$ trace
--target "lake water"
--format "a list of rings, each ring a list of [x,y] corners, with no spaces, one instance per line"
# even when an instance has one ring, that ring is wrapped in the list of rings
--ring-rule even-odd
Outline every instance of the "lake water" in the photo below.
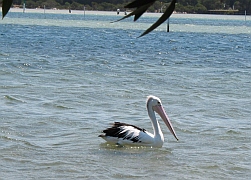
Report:
[[[10,12],[5,19],[0,21],[0,39],[1,43],[0,56],[0,163],[1,179],[168,179],[247,179],[251,177],[251,36],[251,18],[242,16],[186,15],[173,15],[170,20],[170,32],[166,33],[166,24],[161,25],[157,30],[141,38],[136,38],[159,17],[145,15],[135,24],[131,18],[117,23],[109,23],[119,18],[115,13],[110,15],[94,14],[84,14],[26,13]],[[145,106],[146,97],[151,94],[160,97],[179,138],[177,142],[160,119],[165,141],[162,148],[129,147],[119,147],[108,145],[98,136],[102,130],[115,121],[134,124],[152,132],[152,127]]]

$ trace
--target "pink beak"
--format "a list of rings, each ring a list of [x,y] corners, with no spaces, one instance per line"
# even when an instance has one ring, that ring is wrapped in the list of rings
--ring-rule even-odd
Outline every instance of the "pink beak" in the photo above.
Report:
[[[178,140],[178,138],[172,125],[165,111],[161,105],[157,105],[153,107],[154,111],[158,113],[168,128],[175,138]]]

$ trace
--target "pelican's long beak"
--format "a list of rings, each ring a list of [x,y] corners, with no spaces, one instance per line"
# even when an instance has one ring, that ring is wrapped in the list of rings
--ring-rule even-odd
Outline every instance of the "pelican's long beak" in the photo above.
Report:
[[[170,131],[177,140],[178,140],[178,138],[172,125],[164,109],[161,105],[157,105],[153,107],[154,111],[158,113],[167,126]]]

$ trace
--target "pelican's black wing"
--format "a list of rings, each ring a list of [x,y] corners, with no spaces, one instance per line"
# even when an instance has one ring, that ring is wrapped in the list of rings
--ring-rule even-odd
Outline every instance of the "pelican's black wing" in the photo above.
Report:
[[[135,143],[136,142],[141,142],[139,136],[140,132],[146,133],[146,130],[133,125],[119,122],[115,122],[112,126],[102,131],[106,134],[102,134],[98,136],[100,137],[113,137],[120,138],[124,140],[129,140]]]

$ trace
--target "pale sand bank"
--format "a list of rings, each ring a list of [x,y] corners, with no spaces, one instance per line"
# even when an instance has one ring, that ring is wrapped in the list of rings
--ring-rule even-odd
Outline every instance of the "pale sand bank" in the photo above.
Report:
[[[26,8],[25,11],[25,13],[45,13],[60,14],[83,14],[85,13],[87,15],[110,15],[112,16],[116,15],[117,17],[117,12],[115,11],[93,11],[85,10],[87,11],[81,10],[71,10],[71,13],[69,13],[69,10],[67,9],[45,9],[45,10],[41,8],[35,9],[30,9]],[[161,13],[146,13],[143,15],[150,16],[154,16],[158,17],[162,15]],[[9,12],[23,12],[23,9],[21,8],[11,8]],[[122,11],[121,11],[118,16],[123,16],[126,14]]]
[[[40,8],[36,9],[27,9],[26,7],[25,12],[26,13],[43,13],[60,14],[82,14],[91,15],[110,16],[116,16],[120,17],[124,16],[124,12],[121,11],[119,15],[118,16],[116,11],[97,11],[71,10],[71,13],[69,13],[69,10],[67,9],[60,10],[54,9],[45,9],[45,10]],[[201,19],[217,19],[236,20],[243,20],[244,18],[244,16],[240,15],[226,15],[206,14],[191,14],[173,13],[170,17],[192,19],[196,18]],[[142,17],[159,17],[163,14],[161,13],[149,13],[147,12],[143,14]],[[11,8],[9,12],[23,12],[23,9],[21,8]],[[251,20],[251,16],[247,16],[246,19],[246,21],[250,21]]]

